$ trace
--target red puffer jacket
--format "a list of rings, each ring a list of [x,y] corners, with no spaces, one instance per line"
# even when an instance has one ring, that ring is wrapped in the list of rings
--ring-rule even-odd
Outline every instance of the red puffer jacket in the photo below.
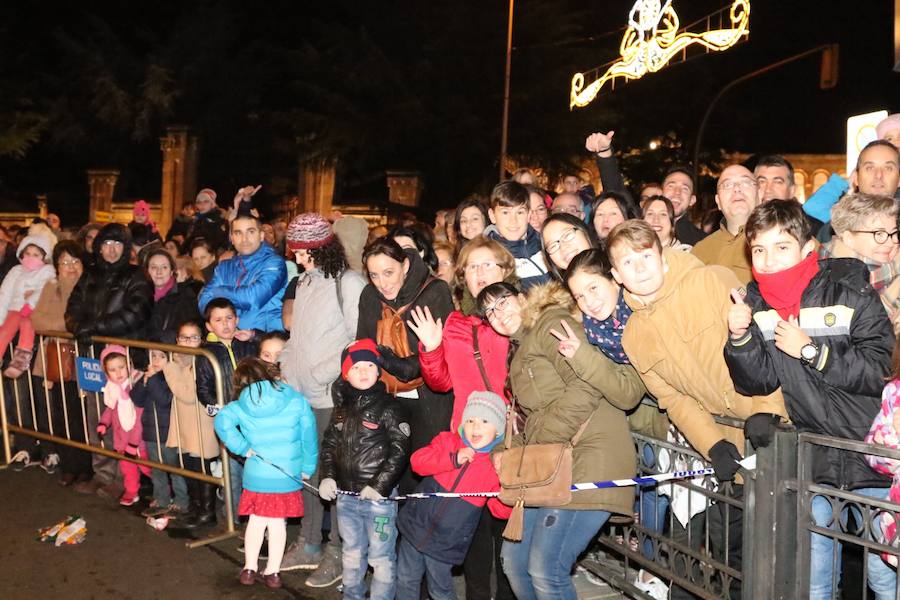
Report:
[[[448,317],[443,329],[442,345],[428,353],[420,346],[419,359],[423,378],[428,387],[437,392],[454,391],[454,401],[450,429],[455,432],[461,423],[461,417],[470,393],[474,391],[486,391],[486,387],[474,356],[473,326],[476,326],[481,357],[493,392],[502,396],[507,376],[507,359],[509,339],[497,333],[478,316],[464,316],[460,311],[454,311]]]

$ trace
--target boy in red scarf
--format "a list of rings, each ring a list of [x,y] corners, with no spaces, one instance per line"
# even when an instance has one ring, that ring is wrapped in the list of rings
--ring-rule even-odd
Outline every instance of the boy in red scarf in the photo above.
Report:
[[[880,394],[890,371],[894,334],[876,291],[870,286],[867,266],[855,258],[818,259],[810,229],[800,204],[793,200],[773,200],[754,209],[745,228],[754,275],[744,298],[738,290],[732,290],[733,306],[728,315],[730,338],[725,347],[725,358],[737,391],[742,394],[767,394],[781,386],[789,416],[799,431],[862,441],[881,406]],[[867,464],[864,455],[816,445],[813,450],[813,478],[816,484],[838,487],[864,496],[887,499],[890,480],[874,472]],[[834,550],[832,538],[811,534],[810,598],[832,598],[832,562],[835,555],[840,569],[841,549]],[[876,552],[868,555],[868,583],[879,598],[894,594],[897,573],[883,563]],[[745,434],[756,448],[770,444],[778,417],[760,412],[746,420]],[[824,496],[813,497],[812,515],[816,525],[835,528],[832,506]]]

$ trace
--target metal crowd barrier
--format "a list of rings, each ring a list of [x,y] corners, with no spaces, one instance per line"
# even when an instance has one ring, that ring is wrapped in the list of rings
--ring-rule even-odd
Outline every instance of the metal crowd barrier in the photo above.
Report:
[[[889,514],[900,530],[900,505],[886,500],[880,500],[852,491],[814,484],[812,477],[812,448],[819,445],[838,449],[842,452],[883,456],[900,460],[900,451],[853,441],[781,429],[770,446],[757,451],[747,446],[745,455],[757,454],[756,470],[743,471],[743,485],[726,484],[717,489],[709,477],[672,482],[636,489],[635,520],[606,528],[597,539],[603,550],[600,556],[588,554],[579,564],[631,598],[654,599],[634,585],[639,568],[655,576],[670,586],[670,598],[737,599],[796,599],[809,597],[811,534],[816,532],[843,544],[843,568],[834,569],[832,598],[840,599],[876,597],[868,594],[869,574],[866,557],[900,556],[897,540],[883,540],[875,520]],[[712,466],[687,444],[674,443],[632,433],[641,475]],[[828,501],[833,515],[829,527],[815,525],[811,504],[816,496]],[[681,494],[680,518],[696,513],[684,526],[672,509],[672,492]],[[833,566],[840,565],[840,555],[836,550],[832,556]],[[900,600],[900,586],[889,597]],[[735,530],[742,539],[740,545],[733,537]]]
[[[221,477],[214,476],[207,467],[207,459],[200,457],[200,471],[185,468],[179,430],[185,427],[195,427],[202,455],[204,433],[200,424],[206,409],[198,402],[195,407],[196,418],[182,424],[174,409],[169,428],[176,428],[179,463],[175,465],[122,455],[107,445],[95,432],[103,407],[101,394],[83,390],[77,381],[53,382],[32,373],[39,364],[41,374],[48,374],[48,345],[56,344],[57,373],[63,373],[63,344],[74,344],[76,356],[94,357],[95,348],[107,344],[117,344],[126,348],[130,369],[132,364],[132,353],[153,350],[165,352],[171,362],[176,354],[206,357],[212,366],[215,378],[217,405],[223,406],[224,392],[222,372],[216,358],[207,350],[145,341],[97,336],[92,338],[92,344],[85,348],[68,332],[45,331],[36,333],[35,356],[28,371],[15,380],[0,375],[0,423],[2,427],[4,467],[12,461],[10,435],[30,437],[118,460],[124,460],[179,476],[222,487],[227,522],[225,531],[187,542],[190,549],[231,538],[237,535],[234,525],[228,453],[217,441],[222,469]],[[162,457],[162,448],[167,444],[160,435],[158,414],[154,413],[156,426],[155,441],[158,456]],[[173,409],[177,400],[173,398]]]

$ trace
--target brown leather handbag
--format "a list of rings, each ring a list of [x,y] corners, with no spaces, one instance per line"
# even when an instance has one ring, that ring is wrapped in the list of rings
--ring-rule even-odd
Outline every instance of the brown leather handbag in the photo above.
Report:
[[[395,310],[382,301],[382,314],[376,329],[376,343],[391,348],[398,357],[407,358],[415,354],[410,348],[406,325],[404,317],[406,313],[415,303],[418,298],[435,278],[429,277],[409,303]],[[423,378],[419,377],[407,382],[402,381],[382,368],[381,380],[385,383],[388,392],[393,394],[415,390],[424,383]]]
[[[52,382],[70,382],[76,380],[75,363],[75,357],[76,353],[74,344],[62,342],[58,342],[50,338],[47,342],[45,377],[46,380]]]
[[[561,443],[524,445],[519,447],[511,448],[512,428],[512,419],[507,419],[505,448],[501,453],[499,476],[501,488],[499,499],[506,504],[514,507],[503,533],[503,538],[519,542],[522,538],[524,515],[524,507],[554,507],[565,506],[571,502],[571,494],[573,462],[573,450],[590,421],[590,416],[581,426],[569,442]],[[514,396],[511,411],[515,414],[516,401]]]

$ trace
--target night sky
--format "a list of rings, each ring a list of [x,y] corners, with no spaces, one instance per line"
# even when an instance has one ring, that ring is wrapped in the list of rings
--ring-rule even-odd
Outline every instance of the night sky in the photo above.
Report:
[[[32,206],[35,193],[48,193],[51,208],[71,223],[86,220],[86,168],[113,167],[123,170],[116,200],[159,198],[160,158],[158,139],[167,123],[188,123],[201,138],[199,182],[227,197],[241,184],[262,183],[270,198],[295,191],[298,160],[321,157],[338,160],[338,200],[361,198],[365,190],[380,189],[385,169],[418,169],[425,175],[427,208],[452,205],[472,192],[487,192],[495,182],[498,160],[507,3],[503,2],[353,2],[338,0],[327,3],[170,2],[74,5],[6,3],[0,11],[0,200],[4,209]],[[583,150],[583,138],[594,130],[616,129],[617,148],[645,147],[650,140],[668,134],[684,147],[665,160],[684,160],[690,153],[697,127],[709,100],[731,79],[822,43],[840,43],[840,80],[835,90],[819,90],[819,59],[816,55],[739,86],[723,99],[708,125],[704,148],[758,152],[843,152],[847,116],[879,109],[900,110],[900,74],[893,72],[893,0],[854,2],[752,1],[750,40],[726,52],[698,57],[602,95],[586,109],[567,110],[571,75],[615,58],[631,0],[520,0],[516,4],[509,153],[555,173],[563,173]],[[688,23],[728,2],[674,0],[682,23]]]

